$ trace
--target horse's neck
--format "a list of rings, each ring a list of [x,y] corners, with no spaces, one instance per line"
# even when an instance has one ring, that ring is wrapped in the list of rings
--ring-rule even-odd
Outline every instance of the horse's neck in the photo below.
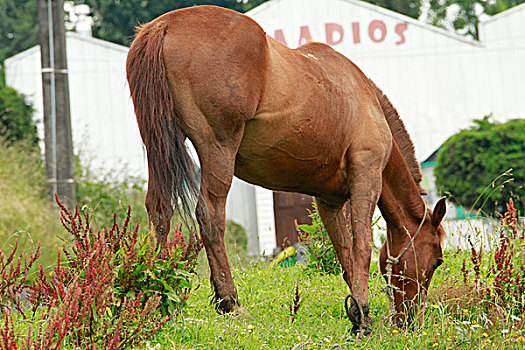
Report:
[[[401,231],[406,232],[403,228],[408,226],[412,223],[419,223],[423,217],[425,209],[425,205],[406,163],[396,143],[394,141],[391,155],[386,167],[383,172],[382,187],[382,191],[378,205],[381,212],[387,224],[397,232]]]

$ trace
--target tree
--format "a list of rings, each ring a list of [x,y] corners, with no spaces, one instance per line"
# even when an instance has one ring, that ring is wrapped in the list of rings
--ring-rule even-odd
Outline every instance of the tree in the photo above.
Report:
[[[391,10],[408,16],[416,19],[420,17],[421,11],[421,0],[365,0],[365,1]]]
[[[75,0],[76,3],[84,3],[89,5],[92,9],[94,20],[93,35],[99,38],[129,46],[132,40],[134,33],[134,27],[142,23],[146,23],[163,14],[169,11],[186,7],[200,5],[214,5],[229,8],[240,12],[244,12],[268,0],[180,0],[176,1],[154,0]]]
[[[498,0],[494,1],[490,0],[429,0],[429,21],[434,25],[446,28],[448,17],[452,17],[452,26],[457,33],[469,36],[477,40],[479,39],[479,24],[480,16],[484,14],[492,16],[524,2],[525,0]]]
[[[0,0],[0,64],[7,58],[21,51],[31,47],[38,43],[38,29],[36,0]]]
[[[474,120],[475,125],[469,129],[462,130],[454,135],[445,142],[438,154],[435,172],[437,186],[444,192],[448,192],[452,195],[450,199],[457,204],[476,210],[480,208],[490,215],[497,211],[501,213],[505,212],[505,204],[511,196],[516,201],[516,208],[522,212],[525,208],[525,119],[514,119],[502,124],[490,122],[489,115],[481,120]]]

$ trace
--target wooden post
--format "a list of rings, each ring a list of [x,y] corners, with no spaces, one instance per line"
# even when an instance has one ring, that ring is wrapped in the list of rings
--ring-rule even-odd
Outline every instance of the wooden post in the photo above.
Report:
[[[42,81],[43,85],[44,113],[45,161],[46,175],[48,179],[49,189],[52,195],[56,194],[70,206],[76,204],[76,188],[74,180],[74,159],[72,147],[68,77],[64,20],[63,0],[38,0],[39,34],[39,40],[41,51]]]

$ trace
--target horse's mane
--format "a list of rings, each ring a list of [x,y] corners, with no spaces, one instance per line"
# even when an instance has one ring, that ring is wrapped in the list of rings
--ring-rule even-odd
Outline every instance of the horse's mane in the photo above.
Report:
[[[427,193],[421,186],[422,176],[419,163],[416,158],[414,145],[397,111],[384,93],[370,80],[372,84],[375,88],[376,94],[392,134],[403,156],[412,176],[421,195],[426,195]]]

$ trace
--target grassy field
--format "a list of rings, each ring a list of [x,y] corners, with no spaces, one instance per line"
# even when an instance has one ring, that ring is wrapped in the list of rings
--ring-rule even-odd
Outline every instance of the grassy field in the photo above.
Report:
[[[219,316],[209,304],[211,297],[209,274],[204,252],[201,252],[193,285],[186,307],[141,348],[154,349],[428,349],[525,349],[525,324],[522,320],[525,310],[525,232],[504,224],[504,229],[512,239],[506,240],[494,236],[492,251],[479,252],[479,247],[464,251],[457,251],[455,247],[445,253],[445,263],[438,269],[432,282],[423,326],[408,330],[391,326],[388,320],[389,311],[386,296],[381,290],[385,283],[378,271],[377,256],[374,256],[370,275],[370,295],[371,313],[374,323],[372,336],[358,340],[350,335],[351,324],[343,310],[343,302],[349,291],[341,276],[308,272],[302,265],[269,268],[268,263],[256,258],[249,259],[232,244],[235,239],[229,238],[230,263],[241,301],[248,314]],[[37,241],[42,241],[42,256],[37,262],[47,267],[56,258],[57,248],[64,243],[60,238],[68,239],[59,223],[57,210],[45,197],[43,170],[38,165],[38,154],[25,151],[17,147],[6,147],[0,142],[0,251],[7,255],[11,250],[15,240],[19,239],[19,251],[26,252],[33,250]],[[111,212],[122,207],[121,198],[129,199],[121,185],[111,186],[85,180],[84,197],[91,198],[101,222],[111,225]],[[9,349],[16,349],[27,334],[27,328],[30,323],[33,330],[43,329],[53,318],[46,319],[38,314],[31,320],[22,320],[17,313],[13,314],[15,329],[23,336]],[[110,323],[116,319],[104,306],[95,314]],[[294,316],[290,311],[290,305],[296,295],[296,285],[300,294],[298,311]],[[70,338],[65,338],[61,343],[63,349],[73,349]],[[139,206],[138,217],[145,217],[141,197]],[[141,232],[147,232],[147,220],[142,220]],[[4,316],[1,311],[0,332],[4,331]],[[503,300],[496,293],[505,289]],[[107,209],[98,204],[110,202]],[[109,285],[106,292],[110,295],[113,287]],[[227,232],[239,232],[234,226]],[[138,196],[143,194],[139,191],[130,193]],[[134,315],[128,321],[137,323]],[[473,230],[465,229],[464,235]],[[79,276],[84,276],[82,269]]]
[[[470,297],[461,286],[461,268],[464,254],[447,254],[445,263],[433,279],[424,324],[419,328],[412,330],[404,330],[390,325],[387,319],[389,313],[386,295],[380,291],[385,282],[378,272],[377,262],[373,262],[370,277],[372,315],[374,323],[372,336],[358,341],[350,335],[351,325],[344,313],[343,302],[349,290],[340,276],[308,275],[300,265],[287,268],[268,268],[266,263],[255,260],[248,262],[238,257],[233,257],[233,273],[243,305],[250,316],[217,315],[210,305],[209,272],[204,270],[201,263],[200,286],[188,300],[188,306],[180,317],[170,323],[149,344],[149,348],[164,349],[369,349],[519,349],[525,348],[525,336],[521,319],[503,310],[496,316],[486,310],[474,300],[470,303]],[[296,282],[299,286],[300,307],[293,323],[290,313],[290,304],[294,298]]]

